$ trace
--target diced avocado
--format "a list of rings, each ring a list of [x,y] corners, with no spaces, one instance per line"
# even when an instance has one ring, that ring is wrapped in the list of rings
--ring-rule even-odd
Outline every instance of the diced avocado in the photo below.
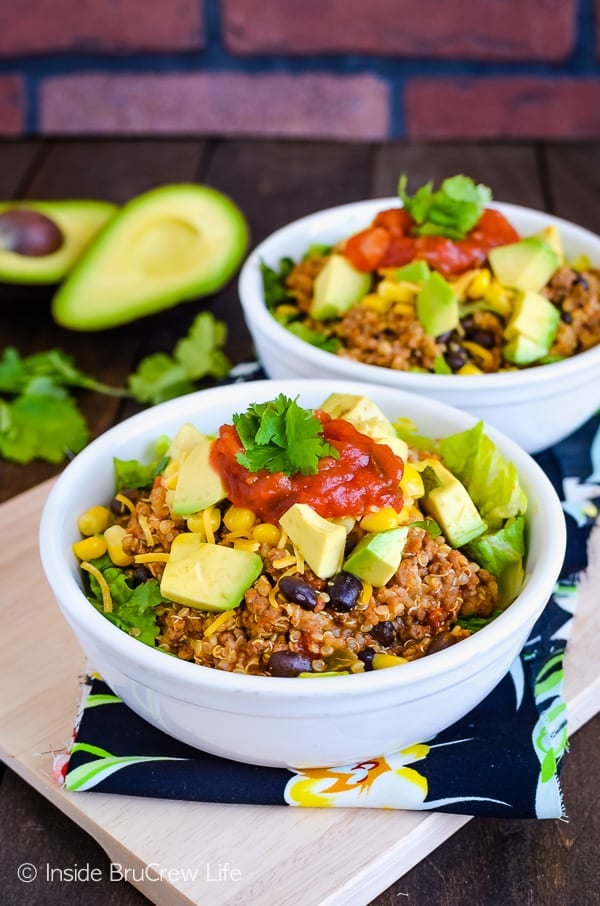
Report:
[[[333,418],[342,418],[349,422],[359,431],[370,437],[381,439],[386,438],[396,438],[396,432],[392,424],[379,407],[367,397],[351,394],[331,393],[320,407]]]
[[[179,460],[194,446],[203,441],[204,436],[193,424],[186,423],[181,426],[176,435],[171,442],[167,452],[170,459]]]
[[[555,339],[560,319],[560,311],[547,299],[534,291],[519,293],[511,316],[505,328],[505,336],[508,341],[514,339],[523,334],[538,345],[545,347],[546,353]]]
[[[172,512],[181,516],[187,516],[209,507],[222,500],[227,496],[221,477],[211,464],[210,457],[213,441],[204,435],[200,435],[200,440],[184,454],[180,462],[179,476],[173,497],[171,508]]]
[[[549,244],[538,237],[532,236],[515,243],[496,247],[489,252],[488,258],[493,271],[498,280],[505,286],[520,290],[537,292],[545,286],[559,265],[559,258]]]
[[[208,611],[223,611],[232,609],[239,605],[245,593],[261,573],[263,564],[260,556],[252,552],[203,542],[198,534],[182,533],[174,539],[169,557],[160,584],[161,595],[166,599],[184,605]]]
[[[436,460],[431,459],[424,462],[425,466],[421,472],[426,491],[421,503],[423,508],[439,525],[447,541],[452,547],[459,548],[481,535],[487,527],[465,487],[445,466]]]
[[[404,460],[408,459],[408,446],[407,442],[400,438],[395,436],[387,436],[383,437],[375,437],[374,439],[377,443],[386,445],[398,456]]]
[[[310,314],[314,319],[325,320],[341,316],[360,300],[370,290],[371,278],[369,274],[357,270],[344,255],[333,253],[315,279],[313,287],[313,297],[310,308]]]
[[[415,283],[427,280],[430,275],[430,270],[426,261],[416,260],[396,270],[396,279],[400,282],[405,281]]]
[[[535,236],[548,244],[553,250],[557,256],[559,261],[559,265],[564,263],[564,251],[561,237],[557,225],[549,225],[537,234]]]
[[[91,331],[114,327],[173,306],[187,299],[210,294],[221,288],[233,275],[241,261],[247,247],[248,230],[245,218],[237,206],[227,197],[213,188],[204,185],[183,184],[159,186],[126,203],[82,256],[52,300],[52,314],[60,325],[74,330]]]
[[[60,282],[71,269],[86,248],[117,211],[117,206],[108,202],[91,200],[67,200],[63,201],[43,201],[7,202],[0,204],[0,217],[2,221],[0,236],[6,239],[0,251],[0,280],[11,283],[34,284],[52,284]],[[35,212],[50,220],[50,226],[55,225],[62,235],[62,241],[47,254],[41,254],[39,248],[35,254],[20,253],[10,246],[9,237],[15,240],[17,249],[22,246],[21,240],[28,237],[18,235],[22,228],[25,232],[30,228],[25,220],[20,219],[16,233],[10,216],[12,211],[21,212]],[[7,236],[7,231],[11,233],[11,237]]]
[[[386,531],[367,534],[359,541],[344,563],[343,569],[374,586],[379,587],[383,586],[390,580],[397,570],[400,564],[409,529],[406,525]]]
[[[547,352],[547,347],[537,343],[523,334],[518,334],[504,346],[502,354],[505,360],[516,365],[527,365],[539,360],[545,356]]]
[[[346,530],[344,526],[325,519],[306,504],[294,504],[280,517],[280,524],[302,555],[314,573],[323,580],[340,571],[346,542]]]
[[[459,323],[459,310],[458,297],[449,283],[437,272],[433,272],[423,284],[417,297],[416,310],[418,318],[429,336],[436,337],[455,329]]]

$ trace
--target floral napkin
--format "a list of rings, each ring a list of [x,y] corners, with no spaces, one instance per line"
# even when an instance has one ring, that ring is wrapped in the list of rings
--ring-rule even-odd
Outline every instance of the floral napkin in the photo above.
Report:
[[[162,733],[132,712],[99,677],[89,677],[70,754],[56,765],[56,772],[69,790],[212,802],[326,807],[337,806],[431,810],[464,814],[524,818],[556,818],[565,816],[558,775],[568,743],[565,701],[562,697],[564,654],[577,601],[577,578],[586,566],[586,542],[597,515],[596,502],[600,501],[600,416],[596,416],[567,439],[535,457],[549,476],[563,502],[568,531],[567,555],[561,576],[550,601],[509,672],[483,702],[446,731],[410,747],[343,767],[294,770],[267,768],[241,764],[196,750]],[[258,375],[251,365],[239,370],[237,380],[255,379]]]

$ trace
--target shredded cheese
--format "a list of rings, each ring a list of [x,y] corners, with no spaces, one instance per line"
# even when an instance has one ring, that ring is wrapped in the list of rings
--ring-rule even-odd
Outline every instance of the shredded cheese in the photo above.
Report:
[[[205,630],[203,636],[208,637],[219,631],[227,627],[235,621],[235,616],[233,611],[225,611],[213,620]]]
[[[303,574],[304,572],[305,564],[303,556],[300,551],[295,544],[293,546],[295,558],[297,562],[297,569],[298,573]]]
[[[146,516],[140,515],[138,517],[138,521],[144,535],[145,540],[148,547],[154,547],[155,542]]]
[[[212,507],[209,507],[204,510],[202,514],[206,540],[208,543],[213,544],[215,543],[215,538],[213,529],[212,524]]]
[[[277,545],[278,548],[283,549],[285,548],[288,542],[288,536],[285,530],[280,526],[281,530],[281,535]]]
[[[130,513],[135,514],[135,506],[133,502],[128,498],[124,495],[117,493],[115,496],[115,500],[116,500],[128,509],[129,509]]]
[[[249,539],[239,538],[233,542],[233,546],[235,549],[248,551],[251,552],[255,552],[259,550],[260,546],[259,542],[256,542]]]
[[[148,553],[134,555],[134,562],[137,563],[164,562],[169,561],[170,554],[163,552],[152,552]]]
[[[274,568],[280,569],[284,569],[289,566],[296,565],[296,557],[292,555],[284,557],[274,560],[272,564]]]
[[[372,595],[372,585],[366,582],[363,582],[363,586],[361,594],[359,599],[360,603],[364,604],[368,604]]]
[[[113,603],[110,589],[106,580],[100,570],[92,564],[84,560],[80,565],[81,569],[87,572],[95,578],[101,590],[103,606],[103,610],[106,614],[112,612],[113,608]]]

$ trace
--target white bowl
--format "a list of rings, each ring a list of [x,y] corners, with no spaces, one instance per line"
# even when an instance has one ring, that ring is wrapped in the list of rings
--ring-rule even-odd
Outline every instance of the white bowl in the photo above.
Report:
[[[125,459],[150,457],[153,443],[162,434],[172,435],[182,423],[189,420],[208,433],[253,402],[271,399],[282,392],[311,408],[321,403],[329,390],[370,396],[389,417],[408,416],[429,436],[442,436],[472,426],[473,417],[437,402],[387,388],[340,381],[324,389],[321,381],[255,381],[208,390],[156,406],[114,427],[85,448],[62,473],[46,501],[40,526],[40,549],[44,570],[60,607],[88,657],[90,663],[133,710],[164,732],[208,752],[250,763],[275,766],[317,766],[341,764],[392,751],[427,738],[452,724],[484,698],[510,667],[552,591],[565,555],[565,528],[561,505],[548,479],[535,462],[516,445],[493,429],[488,432],[504,455],[515,463],[529,499],[527,577],[522,593],[493,623],[456,645],[405,666],[349,676],[304,679],[238,675],[178,660],[140,643],[110,623],[85,599],[71,545],[78,538],[77,517],[91,505],[110,500],[114,492],[113,455]]]
[[[260,267],[261,260],[276,268],[281,258],[288,256],[297,261],[312,243],[333,244],[367,226],[379,211],[398,206],[398,198],[380,198],[335,207],[299,219],[273,233],[250,254],[241,270],[238,288],[245,319],[253,338],[257,353],[267,374],[273,378],[318,377],[322,379],[338,378],[376,383],[417,393],[462,409],[500,429],[529,452],[538,452],[565,437],[586,421],[600,405],[600,346],[559,362],[517,371],[479,375],[444,375],[407,372],[356,362],[317,348],[299,339],[279,324],[265,307]],[[559,228],[567,258],[587,254],[593,265],[600,267],[600,237],[580,227],[542,212],[509,204],[494,203],[523,237],[552,224]]]

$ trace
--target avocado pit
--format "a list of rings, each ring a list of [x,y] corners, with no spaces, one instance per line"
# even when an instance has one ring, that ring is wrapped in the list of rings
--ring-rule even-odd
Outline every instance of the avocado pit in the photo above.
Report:
[[[0,248],[25,257],[41,257],[50,255],[60,249],[64,242],[64,235],[56,223],[48,217],[38,211],[21,208],[15,208],[0,214]]]

